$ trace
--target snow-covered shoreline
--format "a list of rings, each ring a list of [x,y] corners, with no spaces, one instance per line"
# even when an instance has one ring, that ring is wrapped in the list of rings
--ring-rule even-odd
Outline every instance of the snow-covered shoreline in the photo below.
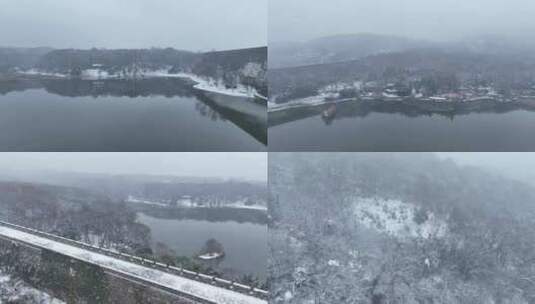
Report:
[[[267,206],[262,205],[258,204],[246,204],[240,201],[215,207],[211,207],[208,203],[206,204],[198,204],[190,201],[186,203],[187,202],[178,202],[174,205],[164,203],[156,201],[150,201],[146,199],[138,198],[133,196],[129,196],[126,200],[127,203],[132,203],[163,208],[182,208],[186,209],[217,208],[223,208],[244,209],[249,210],[268,211]]]
[[[354,98],[327,99],[328,96],[324,95],[318,95],[314,96],[292,100],[288,102],[281,104],[277,104],[273,102],[268,102],[268,112],[284,111],[285,110],[296,108],[311,107],[323,105],[333,103],[337,103],[351,101],[356,99]]]
[[[229,96],[248,98],[266,98],[259,94],[254,88],[242,85],[238,85],[237,88],[227,88],[219,82],[210,78],[206,78],[190,73],[169,73],[167,69],[153,70],[142,70],[135,73],[121,74],[110,74],[106,71],[97,69],[87,69],[82,71],[79,79],[86,80],[95,80],[128,79],[159,78],[176,78],[187,79],[195,83],[194,88],[201,91],[216,93]],[[29,69],[31,70],[19,71],[17,73],[24,75],[37,76],[54,77],[64,79],[70,78],[70,76],[66,74],[49,72],[36,69]]]

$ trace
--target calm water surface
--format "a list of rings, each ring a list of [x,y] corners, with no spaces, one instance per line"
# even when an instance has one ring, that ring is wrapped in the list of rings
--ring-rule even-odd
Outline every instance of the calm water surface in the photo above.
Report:
[[[316,115],[270,127],[268,131],[269,137],[269,150],[274,151],[299,151],[303,150],[318,151],[535,151],[535,112],[519,110],[502,113],[473,113],[448,117],[440,115],[419,115],[411,116],[395,113],[373,113],[363,116],[350,116],[342,117],[326,122],[320,115]]]
[[[262,137],[255,128],[247,129],[239,115],[221,111],[183,88],[178,93],[167,90],[174,84],[168,84],[162,89],[160,84],[152,93],[150,86],[157,86],[151,83],[140,92],[134,92],[128,84],[115,85],[103,88],[107,84],[103,82],[93,82],[93,88],[85,82],[81,84],[63,83],[56,82],[45,88],[32,88],[21,91],[11,91],[0,96],[0,150],[7,151],[261,151],[266,149],[266,145],[257,139]]]
[[[214,238],[223,245],[226,254],[216,267],[226,273],[242,275],[251,274],[261,278],[266,278],[268,252],[267,238],[268,230],[267,225],[247,223],[239,223],[231,221],[221,222],[214,222],[199,220],[179,219],[162,219],[149,216],[138,212],[138,220],[148,226],[151,230],[153,241],[164,243],[174,250],[178,255],[195,257],[209,239]]]

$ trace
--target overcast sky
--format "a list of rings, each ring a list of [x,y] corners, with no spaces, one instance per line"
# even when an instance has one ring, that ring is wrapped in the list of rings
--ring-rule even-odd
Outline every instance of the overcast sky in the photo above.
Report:
[[[49,170],[117,174],[142,174],[171,175],[193,177],[213,177],[229,179],[242,179],[258,181],[267,181],[267,153],[0,153],[0,171],[27,170]]]
[[[126,48],[171,47],[189,50],[217,50],[232,49],[267,45],[267,0],[0,0],[0,44],[4,46],[22,46],[26,47],[45,46],[57,48]]]
[[[486,34],[507,34],[520,31],[525,35],[533,35],[535,27],[535,1],[529,0],[313,0],[269,0],[269,41],[301,41],[330,35],[354,33],[369,33],[388,34],[435,40],[451,40],[473,35]]]
[[[480,167],[493,172],[505,175],[508,177],[516,179],[533,184],[535,187],[535,153],[504,153],[491,152],[487,153],[438,153],[439,157],[452,159],[459,164]]]

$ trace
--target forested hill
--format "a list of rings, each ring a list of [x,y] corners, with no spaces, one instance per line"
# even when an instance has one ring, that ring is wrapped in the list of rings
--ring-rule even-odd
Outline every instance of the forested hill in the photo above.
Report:
[[[203,64],[196,67],[195,70],[202,74],[210,73],[215,71],[217,66],[219,66],[226,70],[236,70],[242,68],[245,63],[257,63],[263,65],[267,63],[267,47],[258,47],[252,48],[235,50],[211,52],[205,53],[201,55]]]
[[[194,199],[205,200],[215,199],[227,202],[234,202],[246,199],[252,200],[257,204],[264,204],[267,200],[267,184],[252,181],[237,181],[214,178],[184,177],[149,175],[111,175],[94,173],[58,172],[51,171],[35,172],[21,172],[12,173],[0,172],[0,180],[12,180],[36,183],[44,183],[68,188],[84,189],[90,193],[97,193],[104,197],[108,197],[115,201],[122,201],[131,196],[159,202],[168,201],[176,201],[184,196],[188,196]]]
[[[241,83],[255,87],[262,95],[267,96],[267,82],[266,78],[267,68],[267,47],[258,47],[254,48],[214,52],[205,53],[201,55],[201,59],[193,66],[192,71],[195,74],[208,76],[217,79],[223,79],[230,84],[237,75],[240,79]]]
[[[199,58],[198,54],[186,51],[175,50],[171,48],[161,49],[118,49],[114,50],[108,49],[98,49],[94,48],[89,50],[65,49],[51,51],[41,57],[36,67],[43,70],[64,73],[68,74],[74,69],[82,70],[92,68],[95,64],[101,65],[103,69],[108,71],[119,70],[129,67],[133,65],[137,65],[142,68],[153,69],[158,69],[170,66],[180,69],[187,69],[194,65],[195,61]]]
[[[0,73],[12,71],[17,69],[26,70],[33,68],[45,72],[62,74],[77,77],[85,70],[94,69],[114,75],[121,75],[128,78],[141,75],[146,71],[161,71],[171,73],[187,72],[219,80],[231,88],[239,83],[255,87],[262,95],[267,95],[267,84],[265,78],[267,66],[267,47],[252,48],[202,53],[198,53],[170,48],[132,49],[99,49],[95,48],[87,50],[73,49],[59,49],[55,50],[44,48],[29,49],[19,48],[0,48]]]
[[[273,253],[270,265],[275,284],[272,289],[273,303],[302,303],[312,301],[327,303],[531,303],[535,302],[535,285],[530,281],[535,275],[533,264],[535,257],[535,189],[530,185],[493,175],[476,168],[460,167],[450,161],[441,160],[430,154],[302,154],[281,154],[270,157],[270,184],[272,227],[271,248],[281,248]]]
[[[136,213],[123,203],[111,200],[105,196],[77,188],[31,183],[0,181],[0,219],[6,221],[88,243],[109,248],[119,248],[133,252],[149,247],[150,231],[147,227],[136,222]]]

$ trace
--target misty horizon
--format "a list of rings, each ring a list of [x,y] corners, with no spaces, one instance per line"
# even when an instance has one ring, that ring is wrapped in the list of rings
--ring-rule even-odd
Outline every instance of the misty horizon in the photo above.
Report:
[[[268,47],[264,45],[250,46],[241,48],[231,49],[226,49],[198,50],[198,51],[182,49],[170,46],[150,46],[143,48],[116,48],[98,47],[98,46],[86,48],[56,48],[52,46],[42,45],[44,46],[33,46],[29,47],[25,46],[3,45],[0,45],[0,48],[26,49],[40,49],[63,50],[80,50],[84,51],[97,50],[149,50],[153,49],[160,50],[171,49],[184,52],[189,52],[195,54],[200,54],[214,52],[222,52],[238,50],[243,50],[261,48],[265,48]]]
[[[278,44],[295,43],[305,43],[324,39],[342,37],[372,36],[393,38],[408,39],[417,41],[434,43],[441,44],[454,43],[476,38],[490,38],[499,39],[518,40],[523,39],[521,35],[514,36],[492,32],[483,32],[470,34],[460,37],[442,40],[439,39],[411,37],[409,35],[405,35],[392,33],[385,33],[363,32],[356,31],[354,32],[343,32],[321,35],[316,37],[298,40],[273,40],[268,43],[276,45]]]
[[[267,45],[267,4],[265,0],[256,1],[240,0],[219,0],[215,1],[205,0],[187,0],[181,1],[163,0],[148,2],[142,0],[82,1],[55,0],[35,1],[22,0],[9,2],[4,1],[0,13],[0,34],[3,38],[2,45],[8,47],[49,47],[59,49],[88,49],[94,47],[110,49],[136,49],[152,47],[164,48],[168,47],[196,52],[241,49]]]
[[[7,177],[43,172],[94,174],[114,176],[148,176],[200,178],[249,181],[254,182],[267,182],[267,156],[263,153],[207,153],[4,153],[0,159],[0,175]]]
[[[531,17],[535,11],[535,5],[523,0],[516,0],[506,3],[498,0],[461,2],[455,0],[439,1],[430,1],[416,0],[406,1],[384,0],[373,2],[362,2],[356,3],[350,0],[324,1],[312,3],[302,0],[285,1],[281,0],[274,0],[269,2],[269,29],[268,39],[270,43],[290,41],[308,41],[323,37],[343,35],[347,33],[367,33],[398,36],[413,39],[443,42],[454,41],[469,37],[485,35],[520,36],[533,36],[535,25]]]

